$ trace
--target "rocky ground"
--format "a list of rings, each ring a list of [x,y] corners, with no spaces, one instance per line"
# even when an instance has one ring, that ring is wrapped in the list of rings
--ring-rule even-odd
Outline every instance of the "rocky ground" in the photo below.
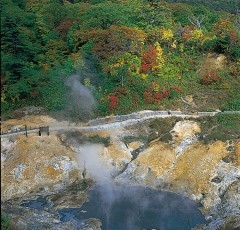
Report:
[[[84,181],[83,173],[85,166],[83,160],[79,157],[79,153],[85,144],[97,143],[99,159],[117,184],[140,185],[171,191],[185,195],[202,204],[201,210],[208,222],[205,226],[201,226],[195,229],[238,229],[240,225],[240,167],[240,139],[235,139],[224,142],[217,141],[206,144],[200,141],[198,135],[201,131],[200,125],[195,121],[186,119],[177,122],[170,132],[172,138],[167,141],[163,141],[156,134],[157,138],[149,143],[138,136],[146,136],[150,135],[149,121],[122,128],[112,129],[107,131],[67,132],[51,132],[50,136],[44,135],[31,134],[27,136],[1,137],[1,190],[2,212],[8,214],[16,229],[33,229],[31,224],[39,224],[39,228],[58,229],[74,229],[77,224],[70,221],[61,225],[58,217],[43,211],[42,212],[24,211],[17,204],[30,197],[43,195],[53,202],[55,211],[61,207],[71,207],[82,204],[87,198],[87,188],[80,189]],[[47,116],[27,116],[19,120],[9,120],[3,123],[2,127],[6,129],[15,127],[19,125],[47,125],[57,121]],[[98,220],[90,219],[80,229],[101,229],[101,224]],[[88,186],[94,175],[87,170],[86,178]],[[126,141],[126,137],[131,137],[131,141]],[[78,189],[73,189],[76,184]]]

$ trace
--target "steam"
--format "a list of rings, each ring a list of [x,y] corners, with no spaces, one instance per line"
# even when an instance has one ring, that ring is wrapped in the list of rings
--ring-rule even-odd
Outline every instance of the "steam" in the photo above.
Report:
[[[100,210],[101,216],[105,218],[106,229],[113,229],[111,225],[114,219],[117,224],[116,228],[120,227],[120,229],[139,230],[144,226],[160,227],[164,230],[166,226],[166,220],[172,217],[176,218],[180,215],[180,221],[185,222],[185,227],[187,224],[190,230],[190,216],[191,218],[191,223],[196,218],[191,211],[195,209],[195,203],[182,197],[172,194],[164,192],[159,192],[141,187],[122,187],[115,185],[109,170],[105,167],[103,162],[101,159],[101,154],[103,151],[103,146],[99,144],[85,144],[83,145],[79,145],[78,157],[80,168],[86,168],[87,176],[92,178],[96,182],[95,195],[92,199],[98,199],[98,204],[94,209]],[[157,215],[157,220],[152,218]],[[185,214],[180,214],[184,211]]]
[[[88,174],[90,174],[92,178],[96,181],[97,185],[103,186],[101,185],[111,184],[112,182],[110,175],[110,174],[101,161],[100,156],[101,152],[103,152],[103,146],[99,144],[85,144],[79,146],[78,158],[80,163],[83,168],[85,163],[85,166]]]
[[[114,188],[115,186],[111,178],[110,173],[104,166],[102,160],[101,162],[100,155],[102,151],[103,153],[103,147],[102,145],[94,144],[86,144],[84,145],[80,145],[78,155],[79,163],[81,164],[81,168],[84,167],[86,168],[86,172],[91,175],[91,176],[95,181],[98,189],[100,193],[100,198],[102,201],[103,206],[102,209],[105,214],[107,222],[108,223],[109,222],[112,205],[113,204],[116,197],[116,194],[114,194],[115,189]]]
[[[68,95],[68,100],[66,108],[66,115],[73,117],[76,119],[83,120],[88,119],[92,117],[94,113],[94,109],[96,109],[97,105],[96,101],[90,89],[81,84],[79,75],[73,75],[67,79],[66,84],[69,87],[70,91]]]

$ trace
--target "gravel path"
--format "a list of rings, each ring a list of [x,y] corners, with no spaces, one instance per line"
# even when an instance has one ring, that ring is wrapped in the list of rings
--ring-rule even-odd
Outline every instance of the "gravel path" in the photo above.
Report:
[[[108,117],[93,120],[89,121],[86,126],[79,126],[74,124],[70,125],[66,125],[66,122],[62,127],[60,122],[58,122],[59,126],[49,126],[50,133],[54,131],[64,131],[62,130],[68,131],[72,130],[89,131],[97,131],[114,129],[127,126],[136,124],[143,121],[154,118],[180,117],[183,118],[195,118],[203,116],[214,116],[219,113],[224,114],[239,114],[240,116],[240,111],[236,111],[214,112],[198,112],[194,114],[184,114],[180,111],[141,111],[141,112],[124,115],[119,115]],[[1,137],[7,137],[24,134],[25,136],[26,131],[21,131],[19,132],[3,134],[2,133]],[[38,128],[34,130],[27,130],[28,134],[38,132]]]

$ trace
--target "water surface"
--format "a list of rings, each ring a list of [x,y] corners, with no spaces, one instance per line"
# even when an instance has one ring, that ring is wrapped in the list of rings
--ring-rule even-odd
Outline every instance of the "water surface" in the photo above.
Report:
[[[197,225],[205,222],[204,216],[201,213],[198,208],[198,204],[184,197],[173,193],[160,191],[142,187],[115,187],[114,188],[104,187],[96,187],[90,191],[89,198],[89,202],[87,202],[80,208],[66,208],[59,210],[60,220],[63,221],[69,221],[73,218],[81,223],[88,218],[95,218],[100,219],[103,225],[102,230],[131,230],[150,229],[173,230],[188,230]]]

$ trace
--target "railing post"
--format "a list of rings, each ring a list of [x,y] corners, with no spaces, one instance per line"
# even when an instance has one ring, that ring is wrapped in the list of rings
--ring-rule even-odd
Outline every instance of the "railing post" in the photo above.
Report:
[[[27,125],[25,125],[25,132],[26,130],[25,134],[27,138],[28,137],[27,130]]]

